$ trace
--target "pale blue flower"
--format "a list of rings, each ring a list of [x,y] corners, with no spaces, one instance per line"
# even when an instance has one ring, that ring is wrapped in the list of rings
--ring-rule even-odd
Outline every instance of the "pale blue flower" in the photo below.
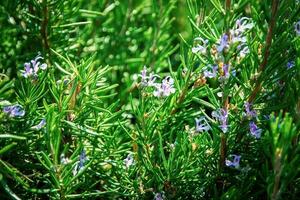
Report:
[[[85,150],[82,150],[81,155],[80,153],[79,164],[79,170],[84,167],[84,165],[87,159],[86,157],[86,153]]]
[[[159,97],[166,97],[173,93],[175,93],[174,82],[174,80],[169,76],[168,76],[164,79],[163,79],[161,84],[157,84],[155,85],[156,89],[153,93],[154,96]]]
[[[217,76],[217,69],[218,69],[217,65],[212,65],[214,66],[209,66],[205,68],[204,69],[203,73],[204,77],[211,78],[213,78]]]
[[[239,166],[240,161],[241,157],[242,156],[238,155],[233,154],[229,156],[230,158],[230,160],[228,159],[225,160],[225,165],[229,167],[233,167],[238,168]]]
[[[137,76],[141,77],[141,84],[143,87],[150,86],[155,86],[156,77],[157,78],[159,78],[159,76],[153,73],[149,73],[151,74],[148,76],[147,75],[147,69],[145,65],[143,69],[144,70],[142,70],[140,75]]]
[[[46,124],[46,120],[44,119],[42,119],[39,124],[36,125],[32,127],[32,129],[39,130],[45,126]]]
[[[204,116],[202,116],[198,118],[195,118],[196,128],[196,132],[205,132],[211,129],[210,125],[209,125]]]
[[[217,50],[218,52],[222,52],[224,49],[229,47],[228,39],[228,35],[227,34],[223,34],[221,38],[218,43],[219,45],[217,46]]]
[[[235,30],[241,34],[245,32],[247,30],[249,30],[253,28],[254,26],[254,25],[251,21],[251,19],[246,17],[243,17],[239,19],[236,22],[235,26]]]
[[[22,76],[26,78],[30,77],[34,76],[32,77],[37,77],[38,75],[38,73],[39,69],[44,70],[48,69],[47,68],[47,64],[46,63],[42,63],[39,61],[43,59],[44,58],[39,55],[37,57],[29,62],[26,62],[24,65],[24,70],[22,74]]]
[[[134,164],[134,159],[132,154],[128,154],[126,158],[124,159],[124,163],[127,169],[132,165]]]
[[[257,114],[255,110],[253,109],[252,108],[252,104],[248,102],[247,101],[244,105],[246,111],[246,115],[249,117],[253,118],[257,117]]]
[[[23,117],[25,114],[25,112],[23,108],[18,104],[14,105],[4,106],[3,111],[3,112],[7,114],[11,117]]]
[[[251,135],[258,139],[259,137],[260,139],[261,135],[262,130],[258,128],[256,124],[252,121],[249,123],[250,133]]]
[[[76,165],[73,170],[73,174],[74,176],[78,174],[77,173],[83,169],[86,161],[87,161],[86,153],[85,150],[82,150],[79,157],[79,161]]]
[[[228,131],[228,126],[227,121],[228,123],[228,111],[222,108],[212,112],[212,117],[214,117],[218,122],[219,120],[220,126],[218,127],[220,127],[224,134],[225,133]]]

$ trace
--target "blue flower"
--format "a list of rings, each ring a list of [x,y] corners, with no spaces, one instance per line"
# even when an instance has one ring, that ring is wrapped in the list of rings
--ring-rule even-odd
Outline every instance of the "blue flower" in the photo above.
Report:
[[[286,66],[287,66],[288,69],[290,69],[294,67],[295,65],[295,61],[289,61]]]
[[[82,150],[81,155],[80,153],[79,164],[79,170],[84,167],[84,165],[87,159],[86,157],[86,153],[85,150]]]
[[[140,75],[137,76],[141,77],[141,85],[145,87],[148,86],[155,86],[155,81],[158,76],[159,78],[159,76],[153,73],[149,73],[151,74],[148,76],[147,75],[147,69],[145,65],[143,69],[144,70],[142,70]]]
[[[36,126],[31,127],[32,129],[39,130],[45,126],[46,124],[46,120],[44,119],[42,119],[39,124],[35,125]]]
[[[256,138],[260,138],[261,136],[261,134],[262,130],[258,128],[256,124],[252,121],[249,123],[250,130],[250,134]]]
[[[196,126],[196,132],[204,132],[210,130],[211,128],[207,122],[204,116],[199,117],[201,118],[195,118]]]
[[[126,158],[124,159],[124,163],[127,169],[132,165],[134,164],[134,159],[132,154],[128,154]]]
[[[206,67],[203,72],[204,77],[211,78],[213,78],[217,76],[217,69],[218,69],[217,65],[213,65],[213,66]]]
[[[238,168],[239,166],[241,156],[239,155],[238,155],[233,154],[228,157],[231,157],[232,160],[230,160],[226,159],[225,161],[225,165],[229,167],[233,167]]]
[[[79,157],[79,161],[76,165],[73,170],[73,175],[75,176],[78,172],[84,168],[84,165],[87,160],[86,154],[85,150],[82,150],[80,155]]]
[[[217,46],[217,50],[218,52],[222,52],[224,49],[229,47],[228,39],[228,35],[227,34],[223,34],[220,40],[219,41],[219,45]]]
[[[252,104],[248,102],[247,101],[244,105],[246,111],[246,115],[249,117],[250,117],[254,118],[257,117],[257,114],[255,110],[253,109],[252,108]]]
[[[155,84],[156,89],[153,93],[154,96],[159,97],[166,97],[173,93],[175,93],[175,89],[173,83],[174,85],[174,80],[169,76],[168,76],[164,79],[163,79],[161,84]]]
[[[30,61],[32,62],[26,62],[24,65],[24,70],[22,74],[22,76],[26,78],[30,77],[34,76],[32,77],[37,77],[39,69],[44,70],[46,70],[47,66],[47,64],[45,63],[41,64],[40,61],[40,60],[44,58],[42,57],[39,55],[34,59]]]
[[[20,105],[17,104],[15,105],[4,106],[3,111],[3,112],[7,114],[11,117],[23,117],[25,115],[25,111],[23,109]]]
[[[142,71],[141,70],[141,75],[139,75],[141,78],[141,82],[142,86],[147,86],[147,77],[148,79],[147,74],[147,69],[145,65]]]
[[[235,31],[239,34],[242,34],[243,33],[247,30],[249,30],[253,28],[254,26],[254,25],[251,21],[250,23],[250,18],[244,17],[241,18],[236,21],[235,27]]]
[[[221,125],[219,126],[223,132],[224,133],[226,133],[228,130],[228,123],[227,125],[228,118],[228,114],[227,110],[223,109],[219,109],[217,110],[212,112],[212,117],[214,117]]]

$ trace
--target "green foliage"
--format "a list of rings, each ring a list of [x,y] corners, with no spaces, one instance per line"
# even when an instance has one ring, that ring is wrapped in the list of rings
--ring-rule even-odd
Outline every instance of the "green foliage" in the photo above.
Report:
[[[19,1],[2,0],[0,6],[0,199],[205,199],[297,199],[300,193],[299,142],[300,99],[299,95],[300,37],[295,25],[300,19],[300,2],[292,0],[283,1],[275,0],[260,1],[254,0],[231,1],[227,0],[175,0],[169,1],[159,0],[127,1],[105,0],[33,0]],[[234,156],[241,156],[236,163]],[[25,66],[33,66],[30,70]]]

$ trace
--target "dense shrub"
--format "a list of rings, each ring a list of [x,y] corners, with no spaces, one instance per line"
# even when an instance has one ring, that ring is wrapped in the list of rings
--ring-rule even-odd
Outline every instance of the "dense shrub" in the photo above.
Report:
[[[276,0],[198,0],[144,0],[138,1],[94,0],[1,0],[0,6],[0,199],[235,199],[297,199],[300,194],[300,151],[299,140],[300,98],[299,94],[300,66],[300,2],[293,0],[280,1]]]

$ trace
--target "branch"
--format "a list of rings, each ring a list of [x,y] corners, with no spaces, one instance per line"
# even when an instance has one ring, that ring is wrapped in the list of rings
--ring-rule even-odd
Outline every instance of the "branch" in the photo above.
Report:
[[[259,69],[260,75],[268,64],[268,58],[270,54],[270,50],[272,42],[273,28],[274,30],[276,17],[278,10],[278,8],[279,0],[273,0],[272,5],[272,10],[271,19],[269,23],[269,27],[268,32],[266,39],[265,49],[263,61],[261,63],[259,67]],[[256,83],[255,88],[250,96],[248,101],[249,103],[253,102],[257,95],[260,91],[262,86],[262,82],[260,78],[258,78],[258,82]]]
[[[50,54],[50,48],[48,40],[48,20],[49,22],[48,16],[48,12],[47,1],[45,0],[43,2],[44,6],[43,7],[43,19],[41,25],[41,30],[40,30],[43,42],[44,47],[46,51]]]

